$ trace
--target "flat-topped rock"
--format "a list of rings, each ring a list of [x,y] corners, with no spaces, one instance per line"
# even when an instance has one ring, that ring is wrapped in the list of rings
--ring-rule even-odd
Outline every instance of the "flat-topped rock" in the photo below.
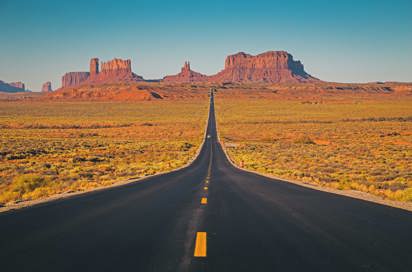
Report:
[[[317,81],[317,79],[305,72],[303,64],[299,61],[295,61],[292,55],[285,51],[269,51],[255,56],[242,52],[228,56],[225,61],[225,68],[217,74],[209,77],[209,81],[246,82],[271,82],[275,83],[288,82],[300,82]]]

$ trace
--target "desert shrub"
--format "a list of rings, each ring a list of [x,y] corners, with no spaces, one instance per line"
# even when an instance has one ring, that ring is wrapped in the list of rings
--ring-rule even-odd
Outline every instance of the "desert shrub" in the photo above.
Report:
[[[186,143],[183,143],[180,150],[183,151],[189,151],[194,145],[190,143],[184,142]]]
[[[83,157],[79,156],[76,156],[72,158],[72,162],[74,163],[83,162],[87,161],[87,159]]]
[[[303,136],[295,140],[295,143],[300,144],[311,145],[316,143],[308,136]]]
[[[93,162],[95,163],[104,161],[105,159],[101,157],[97,156],[91,156],[93,157],[89,157],[88,156],[87,161]]]
[[[7,154],[6,157],[7,160],[16,160],[25,159],[27,156],[27,154]]]
[[[18,192],[8,191],[3,191],[0,195],[0,204],[2,205],[7,203],[12,202],[21,198],[21,196]]]
[[[34,198],[38,198],[42,196],[48,195],[44,187],[49,185],[50,181],[48,178],[34,174],[25,174],[16,176],[6,190],[2,191],[0,194],[0,203],[4,203],[3,204],[14,201],[30,199],[34,196]]]
[[[34,190],[39,187],[44,186],[47,182],[46,178],[44,177],[33,174],[23,174],[25,175],[21,175],[14,178],[10,188],[11,191],[16,192],[22,195],[25,193],[30,192]]]
[[[19,200],[43,198],[53,194],[69,191],[83,190],[112,184],[125,179],[139,177],[179,167],[193,157],[202,140],[207,112],[208,99],[201,100],[123,103],[115,102],[96,103],[86,102],[67,102],[57,103],[31,102],[29,107],[24,103],[14,103],[0,102],[0,184],[0,203]],[[30,173],[36,177],[21,183],[17,182],[18,177]]]
[[[216,97],[216,107],[220,138],[224,139],[227,152],[233,161],[245,168],[289,179],[294,179],[322,186],[327,186],[343,190],[357,190],[370,193],[392,199],[411,201],[412,175],[412,154],[411,150],[412,136],[412,123],[410,122],[412,99],[364,101],[360,99],[355,103],[350,100],[335,101],[326,99],[316,105],[298,101],[294,101],[256,97],[245,99],[223,94]]]

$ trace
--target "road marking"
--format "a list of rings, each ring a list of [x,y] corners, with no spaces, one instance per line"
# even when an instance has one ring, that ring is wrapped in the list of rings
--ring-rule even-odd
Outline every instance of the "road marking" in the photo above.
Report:
[[[206,180],[205,183],[208,184],[209,182],[209,180]]]
[[[206,205],[207,203],[207,198],[206,197],[202,197],[201,200],[201,204]]]
[[[194,257],[206,257],[207,243],[207,233],[205,232],[197,232],[196,237],[195,248],[194,253]]]
[[[208,190],[208,187],[206,186],[205,185],[204,190]]]

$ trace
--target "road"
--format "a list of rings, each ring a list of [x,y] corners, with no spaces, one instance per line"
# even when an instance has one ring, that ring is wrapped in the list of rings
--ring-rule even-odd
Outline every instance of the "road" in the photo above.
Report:
[[[122,186],[94,192],[21,210],[0,214],[0,271],[217,271],[412,271],[412,213],[398,209],[327,193],[264,177],[234,168],[228,161],[217,139],[213,99],[212,95],[207,131],[209,135],[196,160],[189,166],[181,170]]]

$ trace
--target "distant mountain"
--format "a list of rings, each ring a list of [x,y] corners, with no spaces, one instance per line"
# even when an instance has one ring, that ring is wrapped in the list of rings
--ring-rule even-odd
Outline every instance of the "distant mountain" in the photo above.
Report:
[[[163,80],[166,82],[178,82],[182,83],[193,82],[203,82],[208,80],[207,76],[197,72],[191,70],[190,66],[190,62],[185,62],[183,67],[181,68],[181,72],[175,75],[169,75],[164,77]]]
[[[306,72],[302,63],[293,59],[292,55],[285,51],[268,51],[256,56],[241,52],[226,57],[224,69],[215,75],[208,76],[191,70],[189,62],[186,61],[179,74],[165,76],[161,81],[178,83],[201,82],[257,82],[280,83],[299,83],[321,81]],[[69,72],[62,76],[62,88],[69,88],[81,85],[94,84],[100,85],[106,83],[128,83],[144,81],[144,79],[132,72],[130,59],[125,60],[116,58],[106,62],[101,63],[101,68],[97,57],[90,60],[90,66],[89,71],[75,72]]]
[[[52,86],[50,81],[45,82],[42,86],[42,90],[40,91],[44,92],[49,93],[47,92],[52,92],[53,90],[52,91]]]
[[[255,56],[242,52],[232,55],[227,56],[224,69],[215,75],[208,76],[195,72],[191,70],[189,62],[186,62],[179,74],[164,77],[163,81],[170,82],[258,82],[281,83],[296,83],[320,81],[306,72],[302,63],[294,60],[292,55],[285,51],[269,51]]]
[[[292,55],[285,51],[269,51],[255,56],[241,52],[227,57],[225,63],[225,69],[215,75],[209,77],[208,81],[217,82],[261,82],[282,83],[293,82],[291,83],[306,82],[320,81],[318,79],[305,72],[303,64],[299,61],[295,61]]]
[[[99,68],[99,58],[92,58],[90,61],[90,67],[89,72],[69,72],[62,76],[62,88],[66,88],[73,87],[85,84],[119,83],[121,82],[128,83],[142,81],[143,78],[133,73],[131,67],[131,59],[125,60],[116,58],[112,60],[105,62],[101,63],[101,71]]]
[[[0,92],[8,92],[12,93],[21,92],[26,92],[24,83],[20,82],[16,82],[8,83],[5,82],[0,80]]]

